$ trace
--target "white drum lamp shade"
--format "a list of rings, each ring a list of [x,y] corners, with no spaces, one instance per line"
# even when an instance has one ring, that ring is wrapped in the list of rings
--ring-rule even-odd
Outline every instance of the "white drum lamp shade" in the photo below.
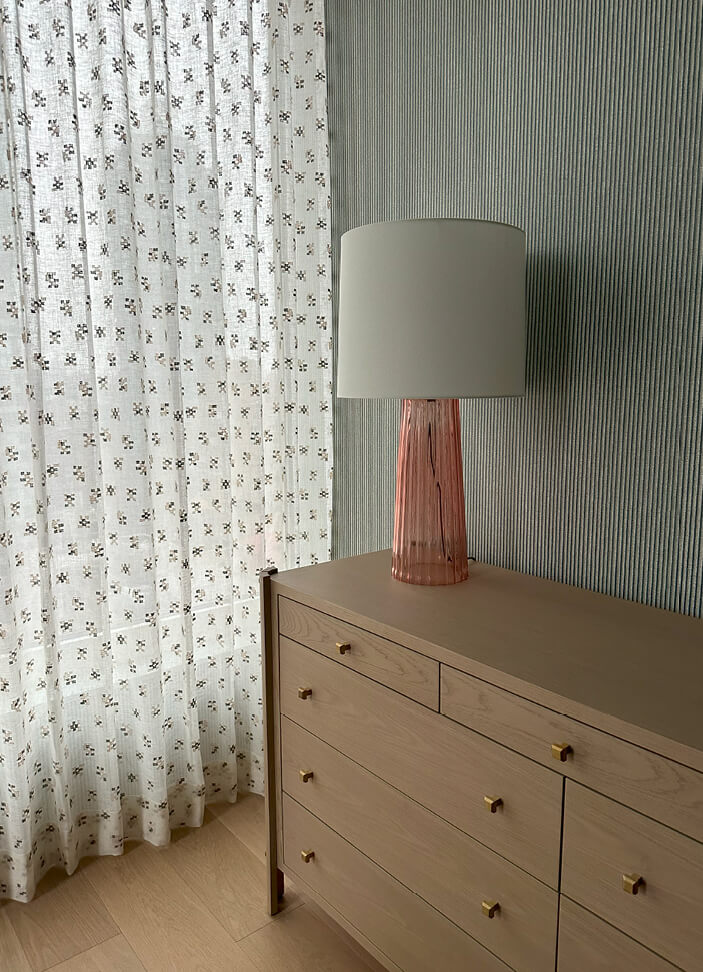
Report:
[[[523,395],[525,387],[525,233],[520,229],[502,223],[455,219],[428,219],[370,224],[353,229],[341,237],[337,394],[341,397],[426,399]]]
[[[451,219],[431,219],[370,224],[342,235],[340,271],[337,393],[340,397],[403,398],[398,456],[392,572],[396,579],[417,584],[451,584],[468,578],[464,498],[458,399],[464,397],[501,397],[525,394],[525,233],[510,225],[485,221]]]

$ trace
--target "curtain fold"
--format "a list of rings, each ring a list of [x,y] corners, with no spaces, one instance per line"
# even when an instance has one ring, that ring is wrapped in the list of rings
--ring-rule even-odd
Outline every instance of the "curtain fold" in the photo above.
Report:
[[[322,0],[198,2],[185,0],[97,0],[68,6],[27,0],[0,9],[1,132],[0,177],[0,897],[29,900],[41,875],[53,865],[73,869],[82,855],[120,853],[125,838],[167,842],[170,827],[200,824],[206,800],[235,800],[238,787],[261,790],[263,769],[257,573],[271,563],[283,568],[328,559],[332,464],[330,254],[325,60]]]

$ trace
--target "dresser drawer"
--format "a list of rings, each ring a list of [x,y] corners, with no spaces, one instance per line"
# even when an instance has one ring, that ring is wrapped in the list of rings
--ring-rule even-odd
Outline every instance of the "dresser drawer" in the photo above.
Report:
[[[282,713],[407,795],[553,887],[557,887],[561,825],[562,777],[355,673],[293,642],[280,638],[280,704]],[[486,806],[485,797],[500,799],[503,804],[493,813]]]
[[[279,633],[288,638],[317,651],[433,709],[438,710],[439,686],[439,663],[421,654],[285,597],[279,597],[278,606]]]
[[[703,842],[703,774],[666,758],[588,726],[454,669],[441,665],[441,711],[451,719],[487,735],[576,780],[681,831]],[[552,744],[568,744],[572,749],[563,763],[552,756]]]
[[[514,968],[553,971],[557,921],[557,893],[420,805],[286,718],[282,719],[282,773],[284,790],[385,870]],[[499,908],[492,920],[483,914],[482,902],[498,902]]]
[[[288,796],[283,798],[284,858],[286,870],[321,896],[405,972],[427,972],[431,969],[440,969],[445,972],[508,972],[507,967],[497,958],[361,853]],[[300,855],[311,850],[314,855],[305,863]]]
[[[617,970],[632,970],[638,972],[676,972],[676,967],[562,895],[559,922],[558,972],[613,972]]]
[[[569,780],[566,787],[562,892],[683,969],[700,970],[703,966],[703,846],[698,843]],[[643,877],[644,883],[635,895],[623,889],[625,876],[634,874]]]

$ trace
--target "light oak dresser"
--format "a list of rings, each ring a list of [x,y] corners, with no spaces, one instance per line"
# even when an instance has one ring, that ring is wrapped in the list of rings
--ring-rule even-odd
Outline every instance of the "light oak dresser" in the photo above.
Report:
[[[643,970],[703,970],[703,622],[477,563],[466,584],[432,589],[393,582],[388,551],[281,573],[266,572],[261,579],[266,696],[270,907],[276,912],[287,874],[387,969],[427,972]]]

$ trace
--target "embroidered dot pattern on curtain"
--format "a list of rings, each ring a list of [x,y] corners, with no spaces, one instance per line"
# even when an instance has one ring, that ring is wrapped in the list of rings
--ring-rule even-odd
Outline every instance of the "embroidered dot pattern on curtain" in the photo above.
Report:
[[[235,800],[237,788],[262,789],[263,757],[257,572],[269,564],[282,568],[328,559],[331,467],[330,245],[323,0],[192,0],[89,0],[71,3],[6,2],[0,11],[2,128],[0,187],[0,896],[27,901],[49,867],[74,869],[83,854],[117,854],[128,837],[165,843],[172,827],[200,824],[206,800]]]

